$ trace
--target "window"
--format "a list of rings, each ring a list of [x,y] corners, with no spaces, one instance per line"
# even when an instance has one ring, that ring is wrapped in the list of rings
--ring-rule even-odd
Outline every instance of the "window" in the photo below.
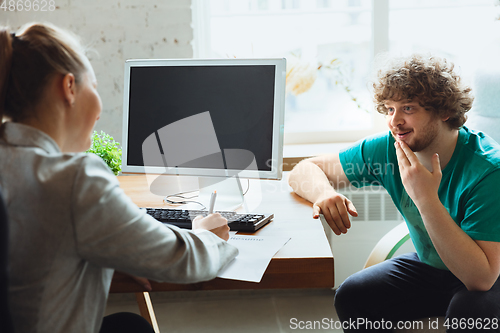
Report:
[[[433,0],[405,1],[391,0],[389,8],[389,30],[390,50],[399,53],[405,53],[423,51],[444,57],[461,65],[465,71],[473,68],[479,52],[489,43],[493,41],[491,37],[498,29],[499,22],[495,22],[498,13],[491,0],[441,0],[437,1]]]
[[[193,0],[194,47],[196,58],[221,58],[232,57],[243,58],[268,57],[287,58],[287,89],[285,123],[285,144],[353,141],[373,133],[386,130],[384,118],[374,111],[370,87],[374,55],[389,50],[396,53],[424,52],[429,51],[461,64],[474,63],[475,49],[492,31],[499,10],[495,11],[491,0],[279,0]]]

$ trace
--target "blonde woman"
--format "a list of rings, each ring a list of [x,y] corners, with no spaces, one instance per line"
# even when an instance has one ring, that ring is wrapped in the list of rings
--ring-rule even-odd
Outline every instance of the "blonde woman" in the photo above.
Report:
[[[101,103],[93,70],[78,39],[69,33],[48,24],[28,24],[14,34],[7,28],[0,28],[0,118],[8,119],[0,126],[0,182],[7,205],[9,221],[9,263],[10,277],[9,288],[10,308],[16,332],[112,332],[114,328],[124,332],[123,326],[131,331],[140,332],[140,318],[123,315],[102,319],[114,268],[138,276],[161,281],[188,283],[212,279],[224,265],[235,257],[237,250],[225,241],[229,238],[227,221],[217,214],[196,220],[193,231],[162,225],[139,209],[122,191],[116,178],[98,157],[81,153],[89,148],[91,132],[101,113]],[[151,333],[151,327],[146,326],[142,331]]]

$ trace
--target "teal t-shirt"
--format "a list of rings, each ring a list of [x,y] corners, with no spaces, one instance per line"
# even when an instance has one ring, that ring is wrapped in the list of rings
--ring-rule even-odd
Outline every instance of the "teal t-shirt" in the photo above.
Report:
[[[448,164],[442,172],[442,178],[438,193],[441,202],[446,208],[450,215],[460,228],[474,240],[492,241],[500,242],[500,145],[491,138],[480,132],[475,132],[464,127],[460,129],[455,150]],[[416,206],[406,192],[401,180],[394,144],[395,140],[389,132],[385,132],[367,138],[340,152],[340,159],[343,169],[351,184],[357,187],[372,185],[381,185],[387,190],[395,204],[407,223],[411,238],[421,261],[434,267],[447,270],[446,266],[440,258],[432,243]]]

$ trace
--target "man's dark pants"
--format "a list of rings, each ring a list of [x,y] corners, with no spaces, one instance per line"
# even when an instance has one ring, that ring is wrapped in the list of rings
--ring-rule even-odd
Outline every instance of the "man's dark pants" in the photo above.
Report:
[[[471,332],[475,331],[500,332],[500,284],[499,279],[488,292],[474,291],[468,291],[462,282],[450,272],[432,267],[420,261],[416,253],[410,253],[383,262],[352,275],[337,289],[335,297],[335,305],[339,318],[343,325],[345,332],[372,332],[390,331],[389,327],[396,328],[400,320],[399,325],[410,325],[409,321],[418,321],[424,318],[444,316],[449,332]]]

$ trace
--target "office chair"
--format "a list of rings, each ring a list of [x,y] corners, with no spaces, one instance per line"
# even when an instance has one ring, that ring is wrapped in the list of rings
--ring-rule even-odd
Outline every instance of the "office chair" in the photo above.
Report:
[[[396,252],[406,241],[410,239],[409,232],[405,221],[398,225],[392,229],[385,235],[380,239],[373,249],[368,258],[363,268],[369,267],[379,263],[385,260],[392,258]]]
[[[8,267],[7,263],[8,257],[8,220],[6,208],[2,193],[1,186],[0,189],[0,332],[10,333],[14,332],[8,304]]]
[[[396,252],[406,241],[410,239],[409,233],[406,222],[402,222],[391,230],[378,241],[369,256],[364,266],[364,268],[370,267],[383,261],[392,258]],[[417,330],[405,329],[395,330],[396,333],[416,333],[435,332],[433,333],[445,332],[445,328],[443,327],[444,317],[439,317],[440,328],[437,330],[432,330],[428,329],[430,321],[434,321],[436,317],[432,318],[423,318],[422,320],[424,329],[419,331]]]

